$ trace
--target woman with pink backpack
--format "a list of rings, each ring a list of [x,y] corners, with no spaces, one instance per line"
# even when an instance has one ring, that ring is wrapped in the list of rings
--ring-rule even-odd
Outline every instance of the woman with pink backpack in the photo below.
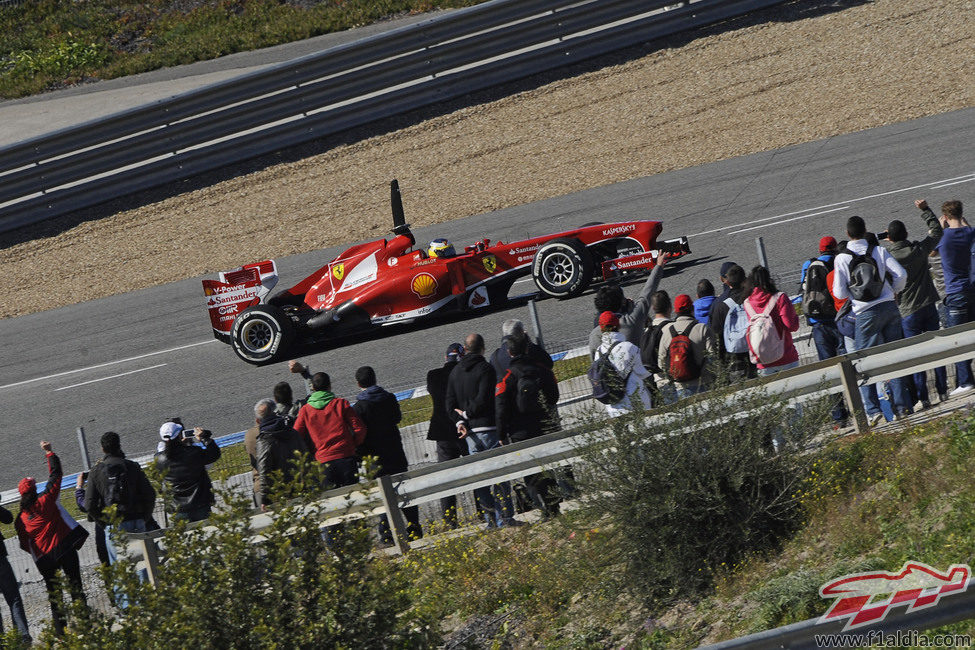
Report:
[[[799,365],[798,353],[793,342],[791,333],[799,329],[799,318],[787,294],[778,291],[767,268],[759,265],[754,267],[750,272],[746,286],[749,294],[743,305],[749,320],[748,330],[746,335],[751,361],[756,364],[759,376],[767,376]]]

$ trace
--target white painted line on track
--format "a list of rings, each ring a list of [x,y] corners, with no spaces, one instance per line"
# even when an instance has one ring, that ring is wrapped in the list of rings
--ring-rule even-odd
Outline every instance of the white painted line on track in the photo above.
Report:
[[[202,345],[218,342],[216,339],[208,340],[176,347],[118,360],[94,365],[82,368],[62,372],[4,385],[0,386],[0,389],[10,388],[36,382],[60,377],[105,367],[142,359],[149,357],[199,346]]]
[[[740,230],[736,232],[756,229],[755,224],[772,221],[777,222],[769,225],[775,225],[782,222],[783,218],[795,215],[802,215],[789,221],[815,216],[838,210],[847,209],[851,203],[867,200],[920,189],[935,189],[956,183],[971,181],[974,174],[968,173],[963,175],[929,182],[907,187],[863,196],[856,198],[774,216],[750,221],[748,222],[719,228],[698,233],[687,236],[691,238],[738,228],[748,227],[745,230]],[[819,210],[820,212],[805,213]]]
[[[785,223],[806,218],[848,209],[851,206],[844,206],[844,207],[826,211],[794,217],[790,219],[785,219],[770,223],[763,224],[742,229],[735,232],[737,234],[767,227],[774,227],[779,225]]]
[[[55,392],[69,389],[103,381],[141,372],[158,368],[169,365],[165,363],[164,363],[149,367],[135,370],[106,377],[83,382],[76,384],[55,389],[54,390]]]
[[[932,189],[938,189],[964,183],[971,182],[975,181],[975,175],[973,177],[946,183],[930,187]]]

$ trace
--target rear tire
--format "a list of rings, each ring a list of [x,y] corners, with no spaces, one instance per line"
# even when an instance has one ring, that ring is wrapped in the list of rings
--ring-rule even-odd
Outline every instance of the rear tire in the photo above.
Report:
[[[276,361],[283,357],[294,341],[294,327],[292,321],[282,309],[273,305],[259,305],[247,309],[234,321],[231,332],[231,345],[235,353],[246,362],[254,364],[264,364]]]
[[[584,245],[576,239],[560,238],[545,243],[537,250],[532,263],[532,275],[539,290],[546,295],[558,298],[570,298],[578,295],[584,291],[591,281],[593,273],[593,263],[591,255]]]

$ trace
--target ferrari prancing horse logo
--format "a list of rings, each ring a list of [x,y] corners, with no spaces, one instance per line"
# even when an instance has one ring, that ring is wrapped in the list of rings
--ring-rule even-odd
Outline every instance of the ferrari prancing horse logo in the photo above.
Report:
[[[341,281],[344,276],[344,263],[339,263],[334,265],[332,269],[332,273],[336,280]]]
[[[489,274],[493,274],[497,268],[497,258],[493,255],[488,255],[481,259],[485,269]]]

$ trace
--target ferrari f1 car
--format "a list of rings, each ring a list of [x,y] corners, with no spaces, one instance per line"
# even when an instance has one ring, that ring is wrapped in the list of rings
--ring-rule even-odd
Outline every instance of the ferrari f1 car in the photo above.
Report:
[[[479,241],[455,254],[451,247],[427,251],[415,249],[415,238],[406,223],[397,181],[390,183],[395,237],[354,245],[297,284],[271,295],[279,277],[274,260],[267,260],[219,274],[219,280],[202,280],[214,336],[230,345],[241,359],[258,365],[281,359],[295,342],[313,343],[360,333],[380,327],[504,305],[514,281],[530,274],[541,294],[556,298],[576,297],[592,283],[652,268],[662,253],[672,257],[690,253],[686,238],[658,242],[661,222],[640,220],[606,224],[588,224],[571,230],[510,243]]]

